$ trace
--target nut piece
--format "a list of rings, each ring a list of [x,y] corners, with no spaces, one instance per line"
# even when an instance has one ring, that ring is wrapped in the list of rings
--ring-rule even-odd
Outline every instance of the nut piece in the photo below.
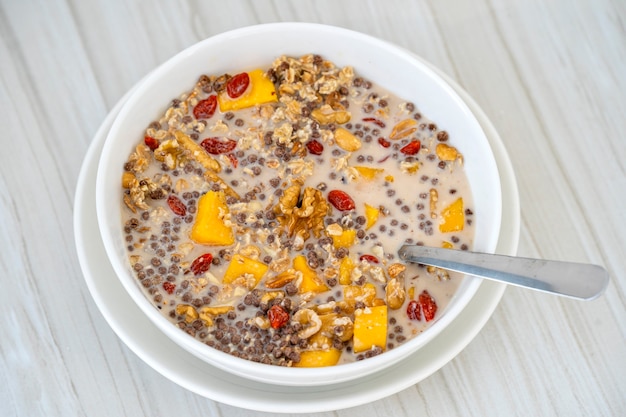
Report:
[[[233,306],[218,306],[216,307],[204,307],[200,309],[199,318],[203,320],[206,326],[213,326],[213,317],[220,315],[225,314],[235,309]]]
[[[430,198],[430,214],[431,218],[435,219],[437,218],[437,214],[436,212],[437,208],[438,196],[438,191],[433,188],[429,190]]]
[[[361,141],[357,137],[347,130],[343,128],[339,128],[335,130],[334,137],[336,142],[339,147],[346,151],[351,152],[355,151],[361,148]]]
[[[322,325],[321,319],[319,317],[313,310],[309,309],[301,309],[296,312],[293,316],[293,321],[301,324],[303,329],[298,332],[298,336],[303,339],[306,339],[312,336],[320,330]]]
[[[130,172],[126,171],[125,171],[122,176],[122,187],[126,189],[130,189],[132,186],[134,181],[136,181],[136,178],[134,174]]]
[[[274,289],[282,287],[287,284],[291,282],[297,278],[297,272],[293,269],[289,269],[277,275],[268,279],[265,283],[266,288]]]
[[[387,284],[385,289],[386,295],[386,303],[388,307],[395,310],[400,308],[403,304],[406,298],[406,292],[403,286],[400,281],[396,278],[392,278]]]
[[[193,306],[185,304],[180,304],[176,306],[176,314],[184,317],[186,323],[191,323],[197,319],[199,315],[197,311]]]
[[[396,140],[404,138],[410,135],[416,131],[417,127],[416,128],[417,122],[413,119],[405,119],[394,126],[389,136],[389,139]]]

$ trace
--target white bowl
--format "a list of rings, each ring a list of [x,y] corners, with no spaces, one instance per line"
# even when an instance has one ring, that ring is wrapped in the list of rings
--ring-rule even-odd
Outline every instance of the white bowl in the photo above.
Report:
[[[457,317],[476,292],[481,282],[478,278],[466,277],[443,313],[428,329],[404,344],[367,360],[337,366],[318,368],[290,368],[262,364],[238,358],[209,347],[177,328],[155,308],[139,286],[128,262],[121,217],[122,198],[120,179],[124,163],[144,133],[146,127],[165,110],[173,98],[190,89],[201,74],[218,74],[269,65],[280,55],[300,56],[309,53],[319,54],[341,66],[350,64],[362,76],[400,96],[415,103],[422,113],[450,133],[455,145],[464,156],[465,168],[472,190],[475,216],[474,251],[494,252],[498,239],[501,216],[501,197],[498,170],[487,139],[474,115],[453,89],[421,60],[401,48],[367,35],[331,26],[301,23],[277,23],[244,28],[220,34],[200,42],[179,53],[149,74],[124,105],[109,132],[99,162],[96,185],[97,214],[100,231],[108,258],[125,289],[147,317],[165,334],[188,352],[218,368],[245,378],[280,385],[314,386],[343,382],[362,377],[392,365],[429,342]]]

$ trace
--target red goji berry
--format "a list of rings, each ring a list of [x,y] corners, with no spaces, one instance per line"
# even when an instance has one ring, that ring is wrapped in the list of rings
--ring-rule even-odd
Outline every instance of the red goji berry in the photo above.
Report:
[[[206,254],[201,255],[194,260],[191,265],[190,269],[194,275],[200,275],[208,271],[211,265],[213,258],[212,254],[208,253],[204,253]]]
[[[168,294],[172,294],[174,291],[176,287],[176,285],[167,281],[163,283],[163,287]]]
[[[321,155],[323,152],[324,148],[323,144],[316,140],[312,140],[308,142],[307,142],[306,146],[309,152],[310,153],[316,155]]]
[[[389,148],[391,145],[391,143],[387,140],[382,137],[379,137],[378,139],[378,143],[385,148]]]
[[[379,262],[378,258],[372,255],[368,254],[364,254],[359,257],[359,260],[362,261],[364,260],[371,263],[379,263]]]
[[[211,95],[206,99],[199,101],[197,105],[193,108],[193,113],[196,119],[200,120],[201,119],[207,119],[213,116],[217,108],[218,104],[216,95]]]
[[[409,319],[414,320],[421,320],[421,311],[420,306],[417,300],[411,300],[408,304],[406,312]]]
[[[186,207],[185,205],[179,198],[172,194],[168,197],[167,202],[168,205],[173,212],[173,213],[177,215],[182,216],[186,215]]]
[[[154,138],[149,136],[145,136],[144,139],[144,143],[153,151],[158,148],[160,144],[158,140]]]
[[[421,147],[421,143],[417,140],[413,140],[402,148],[400,150],[401,153],[408,155],[414,155],[418,153]]]
[[[233,166],[233,168],[237,168],[238,164],[238,160],[234,154],[232,153],[231,153],[226,156],[228,157],[230,161]]]
[[[355,204],[353,200],[346,192],[339,190],[331,190],[328,195],[328,201],[337,209],[341,211],[347,211],[355,209]]]
[[[229,97],[234,99],[239,97],[245,92],[248,87],[250,83],[250,78],[248,74],[244,72],[236,75],[231,78],[227,83],[226,88],[227,93]]]
[[[210,154],[216,155],[230,152],[236,147],[237,143],[236,141],[231,139],[221,140],[215,137],[211,137],[206,139],[201,142],[201,146]]]
[[[425,289],[419,296],[419,301],[424,317],[427,322],[433,320],[437,310],[437,305],[435,301],[429,293]]]
[[[268,318],[270,322],[271,328],[278,329],[285,326],[289,320],[289,313],[281,306],[275,303],[268,311]]]
[[[361,119],[365,122],[371,122],[375,124],[381,128],[383,128],[386,126],[384,122],[378,119],[371,117],[368,117]]]

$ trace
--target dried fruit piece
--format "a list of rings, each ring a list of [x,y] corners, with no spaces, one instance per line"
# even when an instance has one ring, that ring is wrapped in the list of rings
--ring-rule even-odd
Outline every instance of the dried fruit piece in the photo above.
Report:
[[[214,173],[218,173],[221,171],[221,167],[218,161],[208,155],[200,145],[192,140],[189,136],[180,131],[175,131],[176,142],[187,151],[186,153],[188,157],[194,159],[204,167],[208,171]],[[223,182],[220,178],[219,182]]]
[[[365,255],[361,255],[359,258],[360,261],[366,261],[370,263],[374,263],[378,264],[379,262],[378,258],[372,255],[368,254],[363,254]]]
[[[199,101],[192,111],[196,119],[198,120],[211,118],[214,114],[217,108],[217,104],[218,104],[216,95],[211,95],[206,99]]]
[[[323,152],[324,148],[323,144],[316,140],[309,140],[311,141],[307,142],[306,146],[309,152],[310,153],[314,155],[321,155]]]
[[[414,155],[418,153],[420,151],[421,145],[420,141],[416,140],[414,140],[409,143],[400,149],[400,152],[406,155]]]
[[[357,233],[355,229],[342,229],[339,234],[332,234],[330,235],[333,241],[333,245],[336,249],[341,248],[348,248],[352,246],[355,242],[356,234]],[[338,227],[341,228],[341,226]]]
[[[269,268],[266,264],[257,260],[237,254],[234,254],[228,267],[224,274],[223,281],[224,284],[230,284],[247,275],[254,278],[254,286],[258,285],[258,284]]]
[[[459,198],[452,203],[442,211],[441,216],[442,219],[439,225],[439,229],[442,233],[446,233],[459,231],[463,230],[465,222],[465,217],[463,203],[463,198]]]
[[[150,136],[145,136],[144,139],[144,143],[153,151],[159,147],[160,143],[158,140]]]
[[[362,309],[356,309],[355,314],[354,326],[353,347],[354,353],[360,353],[371,349],[376,346],[385,350],[386,346],[387,330],[387,305],[369,307]]]
[[[416,320],[420,321],[422,316],[420,306],[417,300],[411,300],[408,305],[406,310],[408,318],[412,320]]]
[[[356,207],[354,201],[346,192],[339,190],[331,190],[328,195],[328,201],[337,209],[341,211],[347,211],[352,210]]]
[[[349,256],[345,256],[341,261],[339,269],[339,283],[342,285],[348,285],[352,282],[351,276],[353,269],[354,271],[355,264],[353,260]]]
[[[210,253],[206,253],[201,255],[194,260],[191,264],[190,269],[193,274],[197,276],[203,274],[208,271],[211,265],[214,256]]]
[[[321,293],[329,290],[328,286],[320,279],[315,271],[308,266],[306,257],[302,255],[297,255],[293,261],[293,269],[302,273],[302,280],[299,287],[299,293],[306,293],[311,292],[316,293]]]
[[[263,70],[256,69],[247,73],[249,77],[250,87],[246,89],[242,95],[236,98],[229,97],[228,92],[224,91],[219,93],[218,99],[220,110],[224,112],[242,109],[261,104],[277,101],[277,96],[274,84],[267,76]]]
[[[173,294],[174,290],[175,292],[176,285],[170,282],[167,281],[163,283],[163,287],[165,291],[169,294]]]
[[[382,137],[379,137],[378,139],[378,143],[385,148],[389,148],[391,146],[391,142],[390,142]]]
[[[205,139],[201,142],[201,146],[210,154],[216,155],[230,152],[236,147],[237,143],[236,141],[231,139],[221,140],[215,137]]]
[[[317,350],[305,351],[300,353],[300,361],[292,365],[295,367],[319,367],[332,366],[337,364],[341,355],[341,351],[335,348],[331,348],[327,350]]]
[[[226,202],[226,198],[224,192],[218,191],[209,191],[199,198],[195,222],[192,227],[191,235],[191,239],[200,244],[219,246],[227,246],[234,243],[234,235],[231,227],[226,226],[224,222],[224,217],[230,214]]]
[[[288,312],[281,306],[275,303],[268,311],[268,318],[270,322],[271,328],[278,329],[285,326],[288,322],[290,317]]]
[[[377,175],[385,171],[381,168],[374,168],[362,166],[356,166],[354,167],[361,177],[365,179],[370,180],[374,179]]]
[[[375,124],[381,128],[385,128],[386,126],[384,122],[378,119],[370,117],[368,117],[361,119],[365,122],[371,122]]]
[[[417,122],[413,119],[405,119],[394,126],[390,135],[389,136],[390,139],[395,140],[401,139],[406,137],[410,135],[416,131],[417,127],[416,128]]]
[[[346,151],[351,152],[355,151],[361,148],[362,143],[358,138],[349,131],[343,128],[337,128],[334,133],[334,137],[337,144],[340,148]]]
[[[376,207],[370,206],[369,204],[365,204],[366,229],[367,230],[371,228],[377,221],[379,217],[380,213],[380,209]]]
[[[239,97],[246,91],[250,84],[250,78],[248,73],[244,72],[234,76],[227,82],[226,89],[227,93],[230,98],[235,99]]]
[[[168,197],[167,202],[168,206],[169,206],[173,213],[179,216],[185,216],[187,210],[185,205],[179,198],[172,194]]]
[[[435,301],[429,293],[425,289],[418,297],[421,308],[424,318],[427,322],[433,320],[437,310],[437,305]]]

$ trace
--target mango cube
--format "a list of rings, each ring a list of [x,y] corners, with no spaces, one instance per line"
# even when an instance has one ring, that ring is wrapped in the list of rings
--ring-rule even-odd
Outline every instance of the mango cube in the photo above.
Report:
[[[459,198],[452,203],[442,211],[442,220],[439,225],[439,229],[442,233],[455,232],[463,230],[465,221],[465,218],[462,198]]]
[[[212,246],[227,246],[233,244],[235,240],[233,232],[231,227],[226,226],[223,219],[225,215],[229,214],[229,210],[226,201],[224,192],[220,191],[210,191],[199,198],[196,218],[191,231],[191,239],[197,243]]]
[[[317,350],[305,351],[300,353],[300,360],[298,363],[294,363],[293,367],[318,367],[333,366],[337,364],[341,355],[341,351],[337,349],[332,348],[327,350]]]
[[[352,282],[351,275],[355,265],[354,261],[350,257],[346,256],[342,260],[340,264],[339,271],[339,283],[342,285],[348,285]]]
[[[234,254],[223,278],[223,283],[229,284],[246,274],[252,275],[255,280],[255,287],[268,270],[267,265],[259,261],[238,254]]]
[[[366,179],[367,180],[373,180],[376,176],[384,171],[383,169],[379,168],[374,168],[362,166],[357,166],[353,167],[355,168],[362,178]]]
[[[334,248],[343,248],[341,247],[347,248],[353,245],[356,237],[356,230],[352,229],[346,229],[339,235],[335,235],[331,236],[333,241]]]
[[[306,258],[302,255],[299,255],[293,259],[293,266],[296,271],[300,271],[303,277],[299,289],[299,293],[309,293],[307,292],[319,293],[324,292],[329,290],[328,286],[318,277],[316,272],[308,266]]]
[[[365,204],[366,229],[366,230],[371,228],[377,221],[379,217],[380,213],[380,211],[378,208]]]
[[[363,309],[356,309],[355,314],[353,344],[353,352],[358,353],[372,349],[375,345],[385,350],[387,337],[387,305],[380,305],[382,306],[370,307]]]
[[[252,71],[248,72],[250,79],[250,85],[247,91],[242,95],[235,99],[230,98],[226,91],[221,92],[218,96],[219,109],[223,112],[242,109],[256,105],[277,101],[277,94],[274,85],[270,79],[266,76],[264,70],[257,69]]]

